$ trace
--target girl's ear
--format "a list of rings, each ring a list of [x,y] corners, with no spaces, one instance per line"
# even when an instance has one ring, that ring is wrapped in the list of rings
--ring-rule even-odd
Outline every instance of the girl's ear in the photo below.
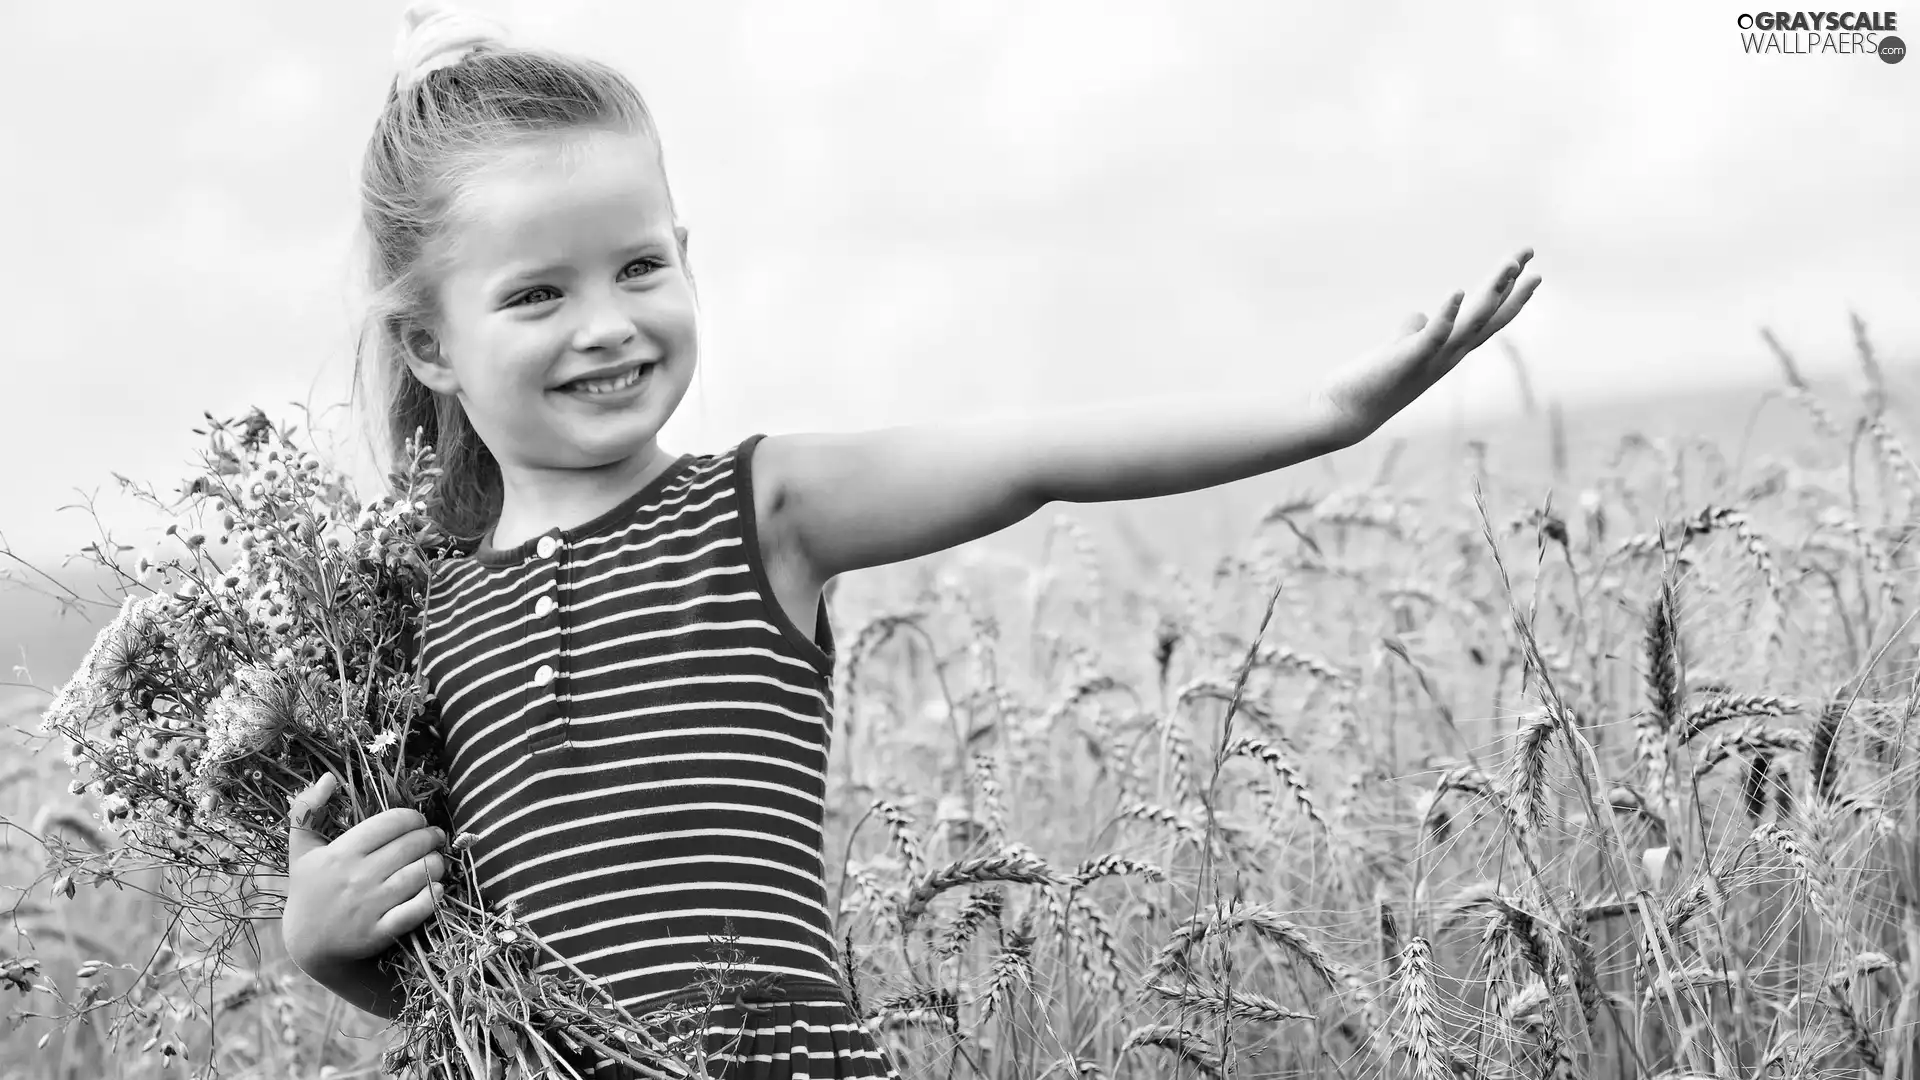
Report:
[[[440,351],[438,340],[426,329],[416,326],[399,329],[399,339],[409,370],[417,380],[434,392],[450,395],[456,394],[459,388],[456,374]]]

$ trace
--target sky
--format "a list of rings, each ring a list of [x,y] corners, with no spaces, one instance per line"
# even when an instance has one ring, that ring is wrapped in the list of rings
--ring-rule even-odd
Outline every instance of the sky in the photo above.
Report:
[[[700,283],[702,373],[664,439],[674,449],[713,450],[754,431],[843,430],[1181,394],[1298,395],[1329,367],[1386,339],[1405,315],[1480,284],[1504,255],[1530,245],[1546,284],[1505,336],[1526,359],[1537,394],[1568,404],[1774,377],[1757,328],[1769,325],[1816,374],[1850,367],[1849,310],[1867,319],[1887,365],[1920,363],[1920,60],[1890,66],[1869,55],[1743,55],[1733,3],[1304,3],[1087,0],[943,2],[472,2],[525,40],[593,55],[629,73],[657,116]],[[346,463],[364,477],[370,414],[326,407],[347,400],[356,309],[356,167],[392,73],[399,0],[335,0],[326,5],[108,0],[74,6],[4,0],[0,85],[19,106],[0,115],[0,280],[11,325],[0,359],[0,533],[14,550],[44,559],[92,537],[89,518],[59,507],[123,474],[165,486],[186,473],[202,412],[322,410]],[[1508,357],[1492,347],[1473,356],[1402,419],[1493,415],[1519,403]],[[1920,40],[1919,8],[1897,12],[1908,40]]]

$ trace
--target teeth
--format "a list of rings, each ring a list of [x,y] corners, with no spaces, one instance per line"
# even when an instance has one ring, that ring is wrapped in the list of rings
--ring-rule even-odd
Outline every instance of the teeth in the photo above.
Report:
[[[597,394],[614,392],[630,387],[638,382],[645,370],[644,365],[635,368],[623,375],[597,380],[573,382],[570,387],[589,394]]]

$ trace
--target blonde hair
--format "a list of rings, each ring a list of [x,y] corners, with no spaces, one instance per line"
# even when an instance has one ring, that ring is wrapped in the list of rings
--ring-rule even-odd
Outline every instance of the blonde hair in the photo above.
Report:
[[[361,176],[361,222],[371,297],[354,364],[356,392],[371,366],[381,378],[387,449],[395,462],[418,431],[435,449],[443,474],[428,512],[440,528],[462,545],[478,543],[498,515],[501,497],[500,468],[453,397],[437,395],[411,375],[406,361],[427,343],[423,332],[435,319],[437,280],[445,253],[444,234],[465,180],[516,142],[578,129],[616,130],[659,140],[650,112],[632,83],[606,64],[508,42],[497,26],[434,2],[410,8],[396,48],[397,73],[366,149]]]

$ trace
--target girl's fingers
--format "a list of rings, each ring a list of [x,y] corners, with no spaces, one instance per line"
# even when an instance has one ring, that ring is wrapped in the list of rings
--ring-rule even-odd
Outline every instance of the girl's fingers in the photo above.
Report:
[[[1464,301],[1465,292],[1456,290],[1446,303],[1442,305],[1437,315],[1425,328],[1425,335],[1431,344],[1445,344],[1452,335]]]
[[[439,850],[445,843],[445,834],[439,828],[427,827],[411,831],[389,842],[367,856],[368,869],[380,878],[388,878],[410,865]]]
[[[406,808],[392,808],[371,816],[356,824],[341,835],[337,841],[346,852],[359,855],[371,854],[394,840],[407,834],[427,827],[427,819],[420,812]]]
[[[1523,308],[1543,280],[1540,275],[1530,275],[1525,278],[1511,291],[1490,325],[1489,334],[1507,325]]]
[[[443,879],[446,871],[445,859],[435,851],[400,868],[390,875],[380,891],[380,896],[389,902],[398,902]]]
[[[1465,319],[1461,321],[1458,336],[1464,340],[1475,340],[1499,310],[1518,276],[1521,264],[1519,260],[1509,260],[1497,270]]]
[[[419,891],[403,902],[389,909],[376,923],[375,930],[383,938],[390,941],[405,935],[425,922],[435,911],[443,891],[441,884],[434,883]]]
[[[325,846],[325,841],[311,828],[316,816],[329,800],[338,783],[332,772],[323,775],[294,797],[290,804],[288,842],[290,863],[312,850]]]
[[[1485,342],[1511,322],[1525,305],[1543,279],[1538,275],[1529,275],[1509,291],[1499,308],[1470,341],[1469,348],[1474,348]]]

